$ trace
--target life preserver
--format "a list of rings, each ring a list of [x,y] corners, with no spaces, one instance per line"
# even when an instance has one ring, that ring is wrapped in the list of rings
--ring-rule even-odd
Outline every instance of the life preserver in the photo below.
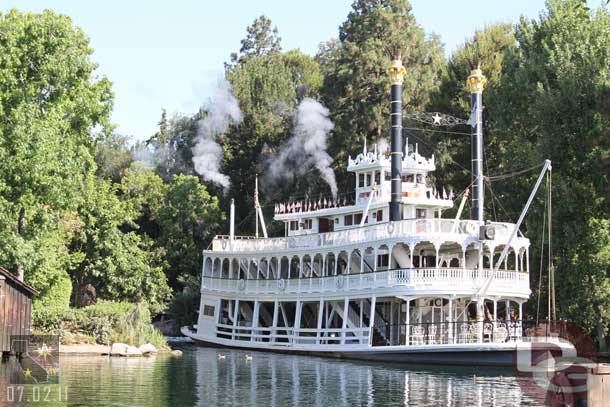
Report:
[[[344,281],[344,276],[342,275],[338,275],[335,277],[335,281],[336,287],[340,289],[343,288],[345,282]]]
[[[285,280],[283,279],[279,279],[277,285],[278,285],[278,289],[282,291],[285,289]]]
[[[243,291],[245,289],[246,285],[246,282],[243,278],[239,280],[238,286],[241,291]]]
[[[387,231],[390,235],[393,235],[395,230],[395,225],[393,221],[389,221],[391,222],[388,222],[386,227]]]

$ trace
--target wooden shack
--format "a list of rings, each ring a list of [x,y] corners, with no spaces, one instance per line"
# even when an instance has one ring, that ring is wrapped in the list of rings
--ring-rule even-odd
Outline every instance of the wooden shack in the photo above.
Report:
[[[28,335],[30,331],[31,313],[32,296],[39,295],[37,291],[28,285],[21,281],[14,275],[5,269],[0,267],[0,354],[11,351],[11,336],[18,335]]]

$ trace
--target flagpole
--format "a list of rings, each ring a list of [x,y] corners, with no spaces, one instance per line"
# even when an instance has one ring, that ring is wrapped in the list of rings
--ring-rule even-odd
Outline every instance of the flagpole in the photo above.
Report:
[[[255,237],[258,238],[259,236],[258,214],[258,210],[259,206],[258,201],[258,174],[256,174],[255,181],[254,203],[255,213]]]

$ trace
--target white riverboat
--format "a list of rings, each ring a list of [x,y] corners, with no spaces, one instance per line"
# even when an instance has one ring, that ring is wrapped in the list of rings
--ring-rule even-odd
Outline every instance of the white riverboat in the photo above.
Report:
[[[522,217],[517,224],[483,221],[481,149],[473,148],[473,220],[462,220],[463,200],[429,184],[428,175],[436,169],[434,157],[423,157],[415,144],[402,149],[402,107],[396,95],[401,95],[401,78],[392,77],[392,151],[364,150],[347,162],[347,170],[354,174],[355,190],[350,198],[307,200],[275,205],[275,220],[285,223],[285,236],[275,238],[226,235],[214,237],[211,250],[204,251],[200,311],[197,325],[183,328],[182,332],[198,342],[220,346],[389,361],[468,364],[510,365],[519,344],[535,329],[524,322],[523,305],[530,296],[529,253],[530,241],[518,231]],[[473,145],[478,146],[481,139],[481,101],[477,109],[474,99],[481,94],[482,86],[473,89],[473,102],[477,115],[477,125],[473,131]],[[459,204],[458,215],[447,219],[442,215],[455,204]],[[403,67],[395,61],[390,70],[399,69]],[[475,70],[469,79],[476,77],[485,78]]]

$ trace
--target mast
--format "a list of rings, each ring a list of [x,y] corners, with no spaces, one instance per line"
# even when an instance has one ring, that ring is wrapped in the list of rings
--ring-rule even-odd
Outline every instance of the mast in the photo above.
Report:
[[[389,206],[390,221],[397,221],[401,219],[402,182],[401,172],[402,158],[402,90],[403,77],[406,71],[400,59],[397,59],[392,61],[387,71],[391,81],[391,200]]]
[[[471,218],[478,221],[481,226],[484,222],[484,195],[483,172],[483,125],[482,121],[483,105],[482,93],[486,82],[486,78],[482,73],[481,69],[478,67],[471,71],[471,75],[468,77],[467,82],[471,95],[471,103],[472,111],[469,123],[473,127],[471,135],[471,174],[472,172]]]

